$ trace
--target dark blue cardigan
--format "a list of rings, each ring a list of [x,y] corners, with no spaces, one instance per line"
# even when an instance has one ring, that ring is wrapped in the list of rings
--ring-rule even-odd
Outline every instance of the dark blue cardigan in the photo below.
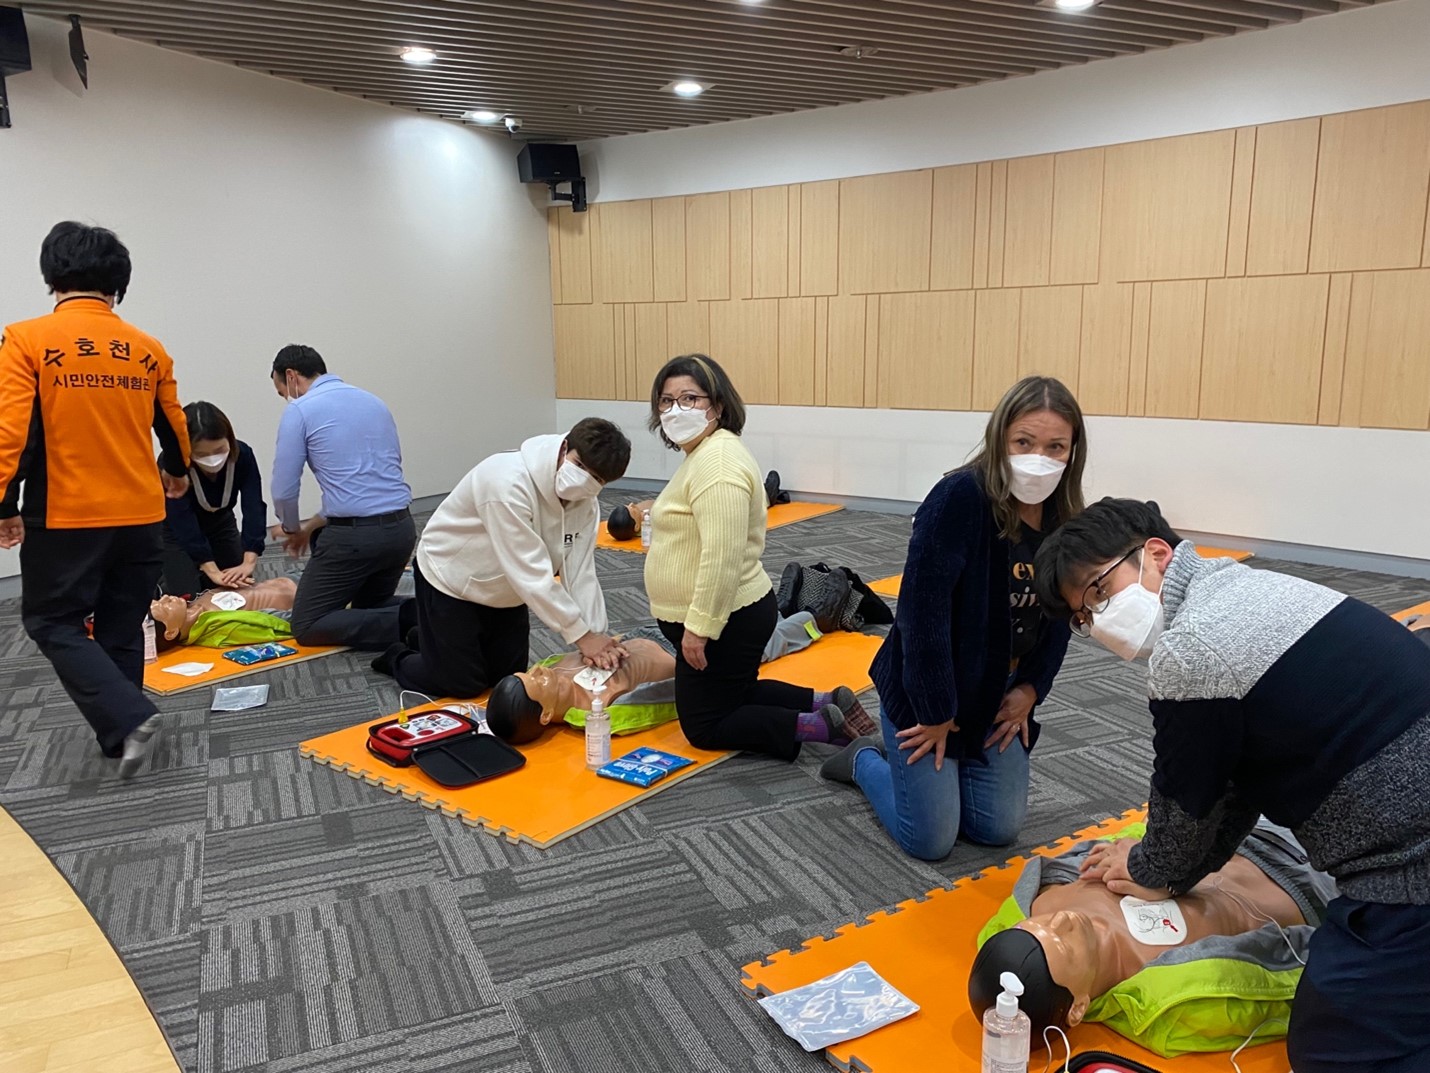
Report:
[[[958,725],[957,744],[950,740],[948,754],[961,759],[982,759],[984,742],[1008,686],[1011,655],[1010,542],[1000,537],[990,503],[975,473],[962,468],[941,479],[916,511],[893,627],[870,667],[883,710],[900,730],[918,724],[935,725],[954,719]],[[1012,683],[1033,685],[1039,702],[1045,699],[1064,658],[1070,634],[1067,624],[1044,619],[1035,647],[1020,661]],[[1038,725],[1031,722],[1031,741],[1036,741]]]
[[[242,508],[241,542],[244,552],[264,553],[267,530],[267,506],[263,499],[261,473],[253,451],[245,442],[239,440],[233,494],[228,502],[221,502],[227,473],[208,474],[194,466],[189,473],[191,481],[201,481],[208,502],[217,508],[212,516],[227,514],[231,519],[237,504]],[[166,500],[166,523],[173,537],[196,564],[213,560],[214,553],[199,521],[199,516],[206,512],[199,506],[192,486],[182,498]]]

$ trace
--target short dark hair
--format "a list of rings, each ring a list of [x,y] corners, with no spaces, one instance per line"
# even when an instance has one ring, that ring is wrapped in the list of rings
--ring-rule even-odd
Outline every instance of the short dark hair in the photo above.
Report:
[[[521,679],[514,675],[508,675],[499,680],[488,699],[486,710],[487,727],[501,740],[514,745],[525,744],[538,738],[545,728],[541,722],[542,706],[530,698]]]
[[[1061,593],[1062,584],[1072,575],[1114,560],[1153,538],[1159,538],[1175,548],[1183,539],[1169,526],[1155,502],[1106,497],[1064,522],[1044,540],[1035,557],[1034,577],[1039,600],[1046,614],[1056,619],[1066,619],[1073,613]]]
[[[655,376],[651,392],[651,409],[648,425],[650,431],[657,433],[670,449],[679,450],[680,446],[672,442],[663,432],[660,421],[659,398],[666,381],[672,377],[687,376],[693,378],[710,400],[710,407],[718,407],[722,410],[716,426],[738,435],[742,432],[746,419],[745,404],[727,374],[715,360],[704,354],[694,353],[670,358]]]
[[[1053,979],[1041,942],[1028,931],[1013,927],[989,937],[976,955],[968,981],[969,1006],[980,1020],[1002,991],[1000,976],[1006,972],[1014,972],[1025,989],[1018,1006],[1032,1022],[1032,1038],[1035,1046],[1041,1043],[1044,1029],[1050,1026],[1066,1029],[1069,1012],[1074,1000],[1070,991]]]
[[[312,347],[298,344],[289,344],[278,351],[273,363],[272,374],[278,376],[291,369],[306,379],[313,379],[327,373],[327,367],[321,355]]]
[[[115,297],[116,301],[122,301],[131,279],[132,267],[129,252],[113,231],[72,221],[65,221],[55,225],[43,241],[40,254],[40,266],[43,278],[51,293],[60,292],[94,292]]]
[[[627,506],[623,504],[612,509],[607,521],[607,532],[614,540],[623,541],[633,539],[636,534],[635,520]]]
[[[189,440],[191,444],[200,440],[225,440],[228,444],[231,459],[237,459],[238,445],[230,420],[216,405],[207,401],[197,401],[188,404],[183,408],[187,424]]]
[[[589,417],[579,420],[566,436],[567,448],[578,452],[581,461],[602,483],[609,483],[623,476],[629,464],[631,453],[630,441],[618,426],[606,419]]]

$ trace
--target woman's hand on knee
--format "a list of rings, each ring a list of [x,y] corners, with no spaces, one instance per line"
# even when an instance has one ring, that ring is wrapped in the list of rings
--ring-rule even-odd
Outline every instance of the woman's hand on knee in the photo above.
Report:
[[[691,632],[688,628],[684,633],[682,641],[682,655],[686,663],[696,670],[705,670],[708,664],[705,653],[707,639]]]
[[[935,770],[941,770],[946,748],[946,739],[949,733],[958,729],[953,719],[933,726],[920,724],[897,732],[896,737],[900,740],[899,751],[912,750],[906,763],[912,765],[932,750],[935,758]]]

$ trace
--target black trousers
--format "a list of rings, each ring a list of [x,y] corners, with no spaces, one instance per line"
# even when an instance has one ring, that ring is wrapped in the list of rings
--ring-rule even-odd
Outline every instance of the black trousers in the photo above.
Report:
[[[198,570],[199,563],[194,561],[176,539],[166,523],[163,528],[163,563],[161,587],[166,594],[185,596],[196,595],[213,586],[212,582]],[[244,555],[240,531],[232,509],[213,512],[196,510],[199,526],[210,546],[214,561],[220,569],[227,569],[241,565]]]
[[[411,515],[403,511],[399,517],[357,525],[329,524],[314,532],[311,557],[300,579],[291,620],[295,639],[302,645],[340,645],[362,650],[381,651],[400,640],[399,612],[395,591],[416,544],[416,529]]]
[[[1296,1073],[1420,1073],[1430,1069],[1430,1017],[1426,1017],[1426,965],[1430,963],[1430,906],[1376,904],[1341,896],[1329,903],[1325,921],[1311,939],[1307,964],[1295,994],[1287,1039],[1288,1056]]]
[[[394,677],[401,687],[435,697],[472,698],[482,693],[502,678],[528,669],[529,637],[529,612],[524,605],[511,608],[494,608],[449,596],[433,587],[422,574],[419,566],[414,566],[415,596],[419,651],[403,650],[392,661]]]
[[[758,671],[766,644],[774,631],[778,615],[773,591],[763,598],[731,614],[719,638],[706,641],[707,668],[697,671],[685,661],[681,648],[685,628],[683,624],[659,620],[659,628],[676,649],[675,697],[677,714],[686,738],[699,749],[755,751],[790,761],[797,756],[800,744],[795,737],[797,715],[813,709],[813,690],[777,681],[758,679]]]
[[[61,684],[93,729],[105,757],[121,756],[124,738],[158,710],[142,690],[144,662],[143,623],[160,577],[162,554],[161,522],[148,525],[86,529],[28,527],[20,552],[22,576],[21,612],[24,629],[54,667]],[[93,640],[86,633],[85,618],[93,616]]]

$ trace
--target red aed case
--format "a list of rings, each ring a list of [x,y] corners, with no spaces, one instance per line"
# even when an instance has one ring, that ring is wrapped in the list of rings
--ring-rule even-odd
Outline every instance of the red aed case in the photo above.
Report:
[[[518,769],[525,764],[525,756],[493,735],[481,733],[478,723],[468,715],[450,708],[410,715],[405,722],[397,718],[370,725],[367,746],[369,752],[392,766],[405,767],[414,764],[435,781],[446,787],[462,787]]]

